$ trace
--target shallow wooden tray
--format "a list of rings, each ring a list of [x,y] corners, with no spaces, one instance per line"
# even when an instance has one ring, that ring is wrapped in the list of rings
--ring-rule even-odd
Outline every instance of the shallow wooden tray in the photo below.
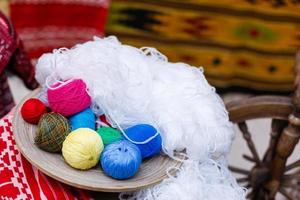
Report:
[[[156,184],[160,182],[167,177],[166,170],[170,167],[177,167],[181,164],[166,156],[160,155],[147,160],[143,162],[139,171],[133,178],[126,180],[121,180],[123,181],[112,179],[105,175],[99,165],[95,168],[85,171],[75,170],[65,163],[61,154],[55,154],[46,152],[38,148],[34,143],[34,139],[36,128],[36,126],[26,123],[22,118],[20,112],[20,107],[26,99],[36,96],[41,89],[37,89],[25,97],[16,108],[15,115],[13,121],[13,131],[18,148],[25,158],[32,164],[44,173],[53,178],[64,183],[80,188],[96,191],[111,192],[133,191]]]

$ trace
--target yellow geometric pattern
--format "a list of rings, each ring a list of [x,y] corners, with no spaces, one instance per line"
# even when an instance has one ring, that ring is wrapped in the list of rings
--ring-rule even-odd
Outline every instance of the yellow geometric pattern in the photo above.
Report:
[[[300,3],[292,3],[292,1],[283,1],[286,4],[280,5],[281,1],[245,0],[221,0],[217,1],[205,0],[189,0],[185,1],[173,0],[141,0],[137,1],[129,0],[114,0],[111,6],[107,34],[113,34],[119,37],[121,41],[137,47],[146,46],[154,46],[168,57],[170,61],[176,62],[181,61],[197,66],[203,65],[206,76],[211,84],[223,88],[237,86],[263,91],[287,92],[293,90],[294,70],[294,55],[300,47]]]
[[[261,13],[272,15],[287,15],[300,16],[300,12],[299,11],[300,7],[300,3],[295,1],[283,0],[283,5],[282,5],[275,0],[252,0],[253,3],[251,3],[251,0],[214,0],[216,1],[208,0],[184,0],[186,1],[178,0],[168,0],[164,2],[177,3],[187,3],[191,5],[188,7],[192,7],[194,5],[203,5],[215,7],[218,7],[225,8],[223,7],[235,9],[243,11],[255,11]],[[148,2],[152,1],[153,0],[148,0]]]
[[[294,77],[293,72],[294,60],[289,57],[281,56],[261,56],[258,54],[246,51],[238,51],[233,54],[232,51],[227,51],[223,49],[213,48],[202,48],[192,47],[188,45],[165,45],[154,40],[141,40],[133,38],[124,37],[120,37],[121,41],[137,47],[146,46],[153,46],[168,56],[169,60],[176,62],[181,62],[184,60],[188,63],[198,67],[203,66],[209,82],[218,87],[241,86],[258,90],[277,91],[289,91],[293,86]],[[269,69],[275,62],[277,67],[279,66],[276,72],[270,74]],[[248,66],[240,67],[239,61],[248,60]],[[216,57],[220,60],[220,64],[215,66],[212,62]]]
[[[300,36],[300,25],[293,22],[286,22],[270,21],[266,22],[265,20],[247,17],[242,17],[234,15],[227,15],[209,12],[183,9],[179,13],[177,8],[167,7],[163,7],[159,5],[153,5],[151,4],[146,6],[141,3],[135,3],[129,6],[127,1],[122,1],[112,5],[112,14],[130,6],[130,8],[139,8],[144,7],[148,10],[152,10],[162,13],[152,17],[161,23],[157,25],[150,25],[152,30],[157,33],[156,37],[158,36],[170,40],[178,40],[199,41],[196,35],[192,35],[183,31],[186,29],[193,29],[196,24],[187,23],[187,20],[196,19],[203,19],[203,24],[207,26],[208,30],[203,30],[203,37],[207,38],[211,41],[230,46],[244,45],[244,46],[271,51],[294,51],[297,45],[300,46],[300,40],[295,40],[296,36]],[[280,39],[268,41],[246,40],[236,37],[234,30],[238,27],[246,23],[247,22],[254,25],[263,27],[265,29],[271,30],[274,34],[276,33],[275,37],[280,37]],[[114,16],[114,20],[111,20],[108,26],[108,30],[112,30],[117,33],[120,32],[125,32],[133,35],[148,34],[144,32],[146,31],[133,29],[129,27],[120,26],[120,24],[113,24],[118,20],[126,18],[122,13],[120,15]],[[299,22],[300,20],[300,6],[299,8]]]

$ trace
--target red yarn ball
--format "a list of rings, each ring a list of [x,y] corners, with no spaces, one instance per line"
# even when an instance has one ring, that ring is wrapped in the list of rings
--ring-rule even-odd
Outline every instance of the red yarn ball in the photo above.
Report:
[[[47,108],[46,107],[39,99],[32,98],[27,100],[26,100],[21,109],[21,114],[24,120],[29,123],[34,124],[38,124],[39,121],[42,115],[47,112]]]

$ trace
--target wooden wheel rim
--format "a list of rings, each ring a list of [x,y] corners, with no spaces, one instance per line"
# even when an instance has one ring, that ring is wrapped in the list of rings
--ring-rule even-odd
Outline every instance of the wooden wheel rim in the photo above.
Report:
[[[278,119],[287,120],[289,115],[293,111],[293,106],[291,98],[280,96],[257,96],[259,97],[254,97],[247,99],[239,101],[234,101],[227,104],[226,107],[229,113],[229,117],[231,122],[236,123],[248,120],[260,118],[271,118]]]
[[[243,155],[244,159],[253,163],[253,167],[249,170],[233,166],[229,168],[234,172],[243,176],[242,178],[237,178],[238,182],[246,184],[247,189],[249,186],[252,190],[248,193],[247,198],[254,199],[273,199],[277,193],[280,193],[288,199],[294,199],[286,189],[286,188],[293,189],[293,185],[290,183],[292,179],[297,178],[295,174],[298,173],[296,169],[300,167],[300,160],[293,162],[290,164],[285,166],[285,169],[281,177],[281,180],[278,186],[278,191],[275,186],[269,184],[272,170],[274,166],[274,156],[275,156],[279,139],[286,130],[288,124],[291,120],[291,116],[293,116],[294,106],[292,100],[292,98],[279,96],[260,96],[246,99],[239,101],[229,102],[226,106],[229,112],[230,119],[232,122],[237,124],[250,151],[251,155]],[[260,118],[268,118],[272,119],[271,127],[271,131],[265,134],[270,134],[269,146],[265,153],[261,159],[259,157],[246,122],[248,120]],[[293,169],[296,170],[291,174],[288,172]]]

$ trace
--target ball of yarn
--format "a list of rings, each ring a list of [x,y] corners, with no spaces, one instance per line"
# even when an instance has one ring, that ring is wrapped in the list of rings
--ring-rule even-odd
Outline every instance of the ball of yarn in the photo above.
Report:
[[[113,128],[107,127],[102,127],[97,130],[98,133],[101,137],[104,144],[105,145],[107,145],[113,142],[123,139],[123,137],[120,131],[117,130]]]
[[[49,105],[53,112],[57,112],[65,116],[70,116],[75,114],[89,107],[91,103],[91,98],[87,92],[87,87],[85,83],[80,79],[73,79],[75,80],[70,80],[63,83],[57,83],[48,88],[47,93]]]
[[[125,134],[126,138],[127,139],[137,145],[138,148],[140,149],[141,153],[143,159],[157,154],[160,152],[162,145],[162,139],[160,135],[154,127],[150,125],[146,124],[140,124],[129,128],[125,130]]]
[[[100,155],[103,150],[103,143],[97,132],[91,129],[87,128],[79,128],[69,134],[63,143],[62,154],[66,162],[71,166],[77,169],[85,170],[93,167],[99,162]]]
[[[38,124],[39,121],[42,115],[47,112],[47,109],[45,105],[38,99],[33,98],[26,100],[24,104],[22,105],[21,110],[21,114],[24,120],[29,123],[34,124]]]
[[[36,135],[34,139],[35,144],[40,148],[46,151],[51,152],[57,152],[61,151],[63,142],[68,134],[70,133],[71,129],[67,119],[63,116],[58,113],[45,113],[41,118],[38,124]]]
[[[103,170],[107,175],[112,177],[116,179],[126,179],[134,176],[137,172],[139,168],[142,161],[141,154],[139,148],[135,145],[126,140],[121,140],[110,144],[106,146],[101,156],[101,165]]]
[[[73,131],[79,128],[89,128],[95,130],[95,116],[93,112],[90,108],[88,108],[74,115],[69,118],[69,121],[71,125],[72,131]]]

